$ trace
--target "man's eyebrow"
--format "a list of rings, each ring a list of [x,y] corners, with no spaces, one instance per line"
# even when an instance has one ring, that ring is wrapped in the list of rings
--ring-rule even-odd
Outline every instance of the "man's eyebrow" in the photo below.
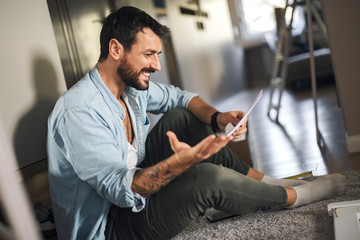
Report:
[[[162,53],[162,51],[158,52],[154,50],[149,49],[147,50],[146,50],[142,53],[146,53],[149,52],[153,54],[158,54],[158,55]]]

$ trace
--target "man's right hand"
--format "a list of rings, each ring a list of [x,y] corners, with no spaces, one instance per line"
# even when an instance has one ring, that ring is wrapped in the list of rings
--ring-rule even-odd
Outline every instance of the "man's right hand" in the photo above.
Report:
[[[131,187],[132,191],[136,192],[145,197],[150,196],[159,190],[190,167],[208,158],[217,152],[233,139],[232,135],[228,137],[222,136],[217,137],[214,135],[210,135],[193,147],[190,146],[186,143],[180,142],[174,133],[168,130],[167,135],[169,138],[170,144],[174,154],[168,158],[160,162],[153,166],[143,169],[137,170],[133,178],[133,181]]]
[[[203,140],[193,147],[191,147],[187,144],[178,140],[174,132],[168,131],[167,134],[172,149],[176,157],[180,162],[179,164],[189,164],[188,168],[189,167],[206,159],[216,153],[222,148],[230,141],[234,138],[231,136],[227,137],[223,136],[216,137],[214,134],[210,135],[203,139]]]

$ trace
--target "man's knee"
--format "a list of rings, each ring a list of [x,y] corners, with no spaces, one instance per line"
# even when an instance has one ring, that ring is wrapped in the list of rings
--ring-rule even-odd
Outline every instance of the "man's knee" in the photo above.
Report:
[[[172,109],[164,114],[164,117],[167,118],[175,120],[181,120],[193,118],[195,117],[190,111],[184,108],[174,108],[176,109]]]
[[[183,136],[187,136],[184,138],[178,140],[184,140],[191,145],[197,144],[200,141],[205,137],[212,133],[211,129],[204,123],[199,120],[195,115],[188,110],[183,108],[177,108],[169,111],[164,115],[161,122],[167,129],[174,131],[176,135]]]

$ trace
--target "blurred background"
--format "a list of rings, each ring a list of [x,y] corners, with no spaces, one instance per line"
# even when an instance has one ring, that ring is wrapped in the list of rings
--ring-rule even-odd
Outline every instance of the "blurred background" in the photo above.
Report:
[[[15,172],[17,182],[24,183],[25,198],[29,197],[31,208],[46,210],[50,201],[48,194],[46,145],[47,119],[58,97],[78,81],[96,64],[100,52],[99,36],[104,18],[112,11],[127,5],[138,7],[171,29],[171,37],[163,43],[163,52],[160,56],[163,69],[151,76],[151,80],[173,85],[197,93],[220,111],[239,110],[247,111],[260,90],[264,89],[263,96],[249,117],[248,132],[244,138],[228,145],[241,157],[255,168],[271,176],[281,178],[295,176],[315,175],[356,170],[360,170],[360,114],[358,105],[360,101],[358,91],[360,87],[360,33],[356,30],[360,17],[357,13],[360,8],[360,2],[355,0],[333,1],[311,1],[312,13],[309,19],[305,1],[268,0],[52,0],[17,1],[5,0],[1,2],[0,17],[1,47],[0,66],[2,77],[0,83],[0,122],[3,128],[0,136],[10,154],[1,156],[3,166],[14,159],[14,165],[9,164],[11,171]],[[315,87],[311,81],[311,58],[309,43],[310,32],[314,50],[315,73]],[[283,92],[275,91],[279,77],[275,70],[281,60],[280,66],[287,71],[279,80],[284,87]],[[1,191],[3,212],[10,211],[3,202],[13,197]],[[286,2],[291,6],[283,18]],[[272,109],[272,99],[275,103],[280,99],[278,107]],[[286,64],[279,57],[279,53],[286,55]],[[151,116],[153,125],[161,116]],[[287,35],[282,35],[283,26],[287,26]]]

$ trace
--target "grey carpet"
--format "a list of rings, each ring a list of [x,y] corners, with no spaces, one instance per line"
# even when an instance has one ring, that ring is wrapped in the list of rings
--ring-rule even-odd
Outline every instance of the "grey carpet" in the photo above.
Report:
[[[347,172],[342,174],[346,176],[347,181],[347,185],[344,193],[331,199],[321,201],[304,206],[295,209],[264,212],[260,211],[246,215],[238,216],[211,223],[206,217],[199,222],[195,222],[190,225],[182,232],[172,239],[175,240],[184,240],[195,239],[199,240],[222,239],[312,239],[323,240],[334,239],[334,227],[332,217],[327,214],[327,204],[334,202],[347,201],[360,199],[360,171]],[[205,215],[211,215],[217,211],[212,210],[208,210]],[[315,177],[311,177],[307,180],[313,180]]]

